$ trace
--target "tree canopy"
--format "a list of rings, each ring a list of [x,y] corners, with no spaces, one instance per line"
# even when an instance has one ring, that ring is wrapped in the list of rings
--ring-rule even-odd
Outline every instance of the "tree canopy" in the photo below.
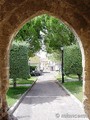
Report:
[[[73,34],[69,28],[63,23],[58,19],[54,17],[44,14],[45,15],[43,15],[36,17],[28,22],[29,23],[26,23],[18,33],[15,38],[16,41],[25,41],[29,42],[30,46],[30,56],[34,55],[32,54],[38,51],[42,48],[43,50],[42,46],[44,46],[44,45],[47,47],[43,47],[48,51],[46,52],[51,52],[53,50],[59,50],[60,48],[60,46],[69,45],[73,43],[74,41],[75,43],[75,38]]]

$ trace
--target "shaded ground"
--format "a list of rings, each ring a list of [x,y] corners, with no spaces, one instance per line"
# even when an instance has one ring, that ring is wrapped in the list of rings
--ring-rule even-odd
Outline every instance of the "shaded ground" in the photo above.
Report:
[[[65,90],[61,87],[56,83],[54,75],[55,75],[53,71],[52,73],[46,73],[42,76],[39,79],[28,94],[27,94],[22,102],[16,110],[13,115],[18,119],[16,120],[88,120],[85,115],[84,111],[83,110],[79,105],[79,104],[74,101],[73,98],[70,97]]]

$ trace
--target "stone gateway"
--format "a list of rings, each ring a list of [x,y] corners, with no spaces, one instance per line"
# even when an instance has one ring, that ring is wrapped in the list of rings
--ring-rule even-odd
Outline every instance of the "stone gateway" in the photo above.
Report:
[[[83,92],[84,96],[83,101],[85,111],[90,119],[90,0],[0,0],[0,119],[7,120],[8,120],[7,105],[6,99],[6,95],[9,85],[9,54],[10,48],[12,41],[13,38],[23,25],[31,19],[35,17],[36,16],[44,14],[48,14],[56,17],[63,21],[65,24],[69,25],[69,27],[74,30],[76,35],[80,38],[79,42],[82,53],[83,62]]]

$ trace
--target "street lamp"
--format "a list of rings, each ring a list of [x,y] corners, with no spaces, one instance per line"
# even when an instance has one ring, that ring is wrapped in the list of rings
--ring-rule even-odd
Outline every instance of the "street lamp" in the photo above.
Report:
[[[63,59],[64,53],[64,49],[65,48],[61,47],[62,57],[62,65],[61,63],[62,67],[61,65],[62,71],[61,70],[62,74],[62,83],[64,83],[64,67],[63,69],[64,65],[63,67],[64,64]]]

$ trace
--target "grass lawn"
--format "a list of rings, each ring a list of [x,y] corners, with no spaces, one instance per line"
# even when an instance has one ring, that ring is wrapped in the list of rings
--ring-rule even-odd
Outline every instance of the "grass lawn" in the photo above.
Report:
[[[82,80],[80,81],[78,81],[78,79],[77,75],[71,75],[73,74],[69,75],[70,79],[70,81],[67,76],[64,77],[65,81],[66,79],[68,80],[64,82],[66,83],[63,83],[64,87],[65,87],[77,98],[82,102],[83,95],[82,86]],[[62,79],[60,73],[59,73],[57,77],[57,81],[58,80],[61,82]],[[74,78],[76,80],[77,78],[77,81],[74,81]]]
[[[34,77],[30,77],[32,78],[24,79],[17,79],[16,82],[18,84],[31,84],[38,78]],[[10,80],[10,85],[14,84],[13,83],[13,80],[11,78]]]
[[[29,87],[27,86],[20,86],[15,88],[11,87],[10,87],[7,93],[7,98],[8,106],[11,107],[21,96]]]
[[[30,86],[17,86],[16,88],[10,87],[9,88],[9,89],[7,93],[7,98],[8,106],[11,107],[22,95]],[[35,80],[36,82],[37,77],[31,77],[31,78],[26,80],[24,79],[17,79],[17,84],[32,84]],[[12,85],[13,84],[13,80],[10,79],[10,84]]]
[[[82,88],[82,81],[75,81],[71,82],[67,82],[63,84],[64,86],[65,87],[77,98],[82,102],[83,95]]]

